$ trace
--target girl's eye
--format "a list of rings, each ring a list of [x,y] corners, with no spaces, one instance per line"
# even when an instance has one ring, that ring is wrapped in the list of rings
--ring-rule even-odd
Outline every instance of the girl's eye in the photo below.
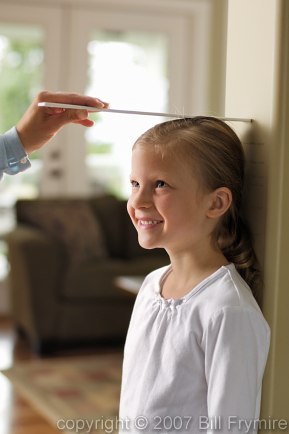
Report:
[[[167,186],[166,182],[161,180],[158,180],[156,183],[156,188],[163,188]]]
[[[131,180],[131,186],[134,188],[138,188],[139,187],[139,183],[137,181]]]

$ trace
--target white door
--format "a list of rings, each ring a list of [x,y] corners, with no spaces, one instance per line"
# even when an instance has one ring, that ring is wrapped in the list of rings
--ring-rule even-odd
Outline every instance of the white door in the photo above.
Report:
[[[90,4],[85,8],[73,6],[69,16],[69,48],[66,59],[67,89],[96,95],[109,102],[112,108],[199,114],[205,111],[209,112],[212,101],[212,83],[220,84],[215,74],[222,69],[222,56],[214,66],[215,52],[220,53],[222,44],[214,31],[221,22],[219,15],[214,14],[214,2],[207,1],[195,1],[182,3],[178,2],[160,2],[148,5],[144,1],[125,9],[117,0],[114,7],[110,5]],[[66,129],[65,158],[66,194],[96,194],[106,190],[121,196],[127,196],[131,146],[136,138],[149,127],[165,119],[140,116],[113,115],[108,114],[97,115],[95,127],[88,131],[73,126]],[[215,95],[219,92],[214,90]]]
[[[187,29],[184,18],[160,15],[113,11],[74,9],[71,15],[69,62],[70,69],[68,76],[69,89],[74,89],[97,96],[109,102],[111,108],[117,108],[153,111],[184,110],[185,93],[183,84],[185,80],[186,68],[185,43],[187,36]],[[67,132],[66,172],[72,194],[79,193],[88,193],[95,194],[104,189],[125,197],[127,193],[131,146],[133,142],[141,132],[163,119],[141,116],[113,115],[109,113],[96,116],[96,125],[83,135],[84,131],[72,126]]]

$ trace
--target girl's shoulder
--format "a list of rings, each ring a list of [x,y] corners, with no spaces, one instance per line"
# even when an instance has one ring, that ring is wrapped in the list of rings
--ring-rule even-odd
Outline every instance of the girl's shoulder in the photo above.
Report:
[[[171,269],[171,264],[164,266],[154,270],[149,273],[145,278],[140,289],[140,294],[145,288],[149,287],[148,286],[152,288],[153,292],[157,294],[160,292],[161,285],[163,280],[164,280]]]
[[[228,266],[221,267],[219,277],[212,285],[210,289],[215,295],[214,299],[218,304],[221,303],[225,307],[245,307],[243,308],[251,307],[259,311],[260,309],[254,297],[250,288],[245,281],[238,272],[234,264],[230,263]]]
[[[240,315],[247,319],[248,315],[263,323],[266,322],[260,308],[249,287],[240,275],[233,264],[229,264],[229,265],[222,267],[215,274],[215,276],[200,288],[198,296],[195,301],[200,318],[204,324],[209,320],[219,317],[224,317]],[[194,303],[193,298],[191,300],[192,306]]]
[[[205,279],[188,294],[184,297],[187,300],[199,299],[201,301],[203,298],[206,303],[218,306],[219,305],[227,305],[238,306],[248,304],[252,304],[256,308],[256,302],[249,287],[237,271],[233,263],[228,264],[230,265],[223,266]]]

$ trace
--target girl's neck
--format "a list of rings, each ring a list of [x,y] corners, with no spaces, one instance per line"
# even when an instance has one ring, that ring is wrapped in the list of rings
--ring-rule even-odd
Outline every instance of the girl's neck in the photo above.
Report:
[[[191,291],[196,286],[222,266],[229,264],[227,260],[220,251],[213,250],[204,255],[203,254],[195,255],[191,253],[173,255],[173,254],[170,255],[171,265],[171,271],[163,283],[161,294],[162,294],[163,298],[170,299],[170,298],[177,299],[181,298]]]

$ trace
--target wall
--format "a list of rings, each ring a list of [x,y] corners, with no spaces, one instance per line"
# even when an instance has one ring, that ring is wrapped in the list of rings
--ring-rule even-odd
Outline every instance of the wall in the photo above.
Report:
[[[288,41],[289,3],[285,0],[229,0],[228,7],[227,73],[226,92],[226,115],[253,117],[254,121],[249,135],[246,141],[246,149],[249,157],[250,187],[249,204],[249,214],[256,240],[256,244],[263,268],[265,288],[261,298],[263,311],[270,325],[272,333],[271,348],[263,386],[262,417],[267,418],[271,417],[289,420],[289,377],[286,372],[289,367],[288,316],[289,296],[288,288],[289,270],[287,262],[289,251],[288,212],[289,208],[289,184],[287,167],[289,167],[288,141],[289,137],[288,106],[289,89],[288,84]]]

